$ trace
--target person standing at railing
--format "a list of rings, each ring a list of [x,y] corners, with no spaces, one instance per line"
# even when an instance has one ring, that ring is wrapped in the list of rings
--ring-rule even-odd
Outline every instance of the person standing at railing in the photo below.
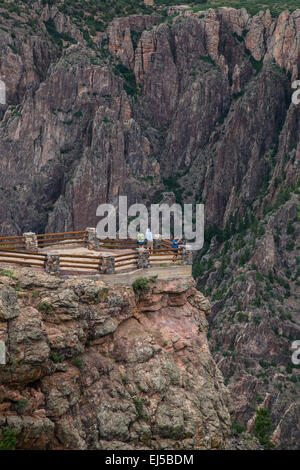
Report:
[[[179,247],[179,243],[180,243],[182,239],[174,238],[172,241],[172,247],[174,251],[174,254],[173,261],[176,261],[178,256]]]
[[[148,250],[153,250],[153,236],[151,231],[150,228],[147,228],[146,232],[147,246]]]
[[[145,237],[143,233],[139,232],[137,236],[137,238],[138,246],[141,247],[144,245],[145,241]]]

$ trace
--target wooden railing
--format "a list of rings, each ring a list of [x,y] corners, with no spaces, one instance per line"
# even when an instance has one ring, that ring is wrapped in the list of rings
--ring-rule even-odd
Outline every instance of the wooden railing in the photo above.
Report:
[[[116,255],[114,256],[115,260],[115,268],[119,270],[125,268],[127,268],[129,266],[137,266],[138,254],[137,252],[131,252],[133,253],[121,255],[123,254]]]
[[[174,248],[168,248],[156,249],[150,250],[150,255],[149,257],[150,265],[162,263],[168,263],[173,264],[174,262],[178,262],[182,260],[183,247],[179,247],[178,249]]]
[[[0,250],[10,251],[19,250],[23,248],[25,248],[25,241],[24,236],[11,236],[9,237],[0,237]]]
[[[86,231],[79,231],[75,232],[70,232],[43,234],[37,235],[38,245],[41,248],[49,246],[58,244],[62,244],[63,242],[67,242],[67,244],[71,244],[76,243],[76,244],[85,243],[87,238]]]
[[[98,256],[83,255],[71,254],[60,254],[60,268],[64,269],[66,268],[80,270],[94,270],[99,271],[102,263],[102,259]]]
[[[143,250],[138,250],[138,244],[136,240],[105,239],[97,240],[95,228],[83,231],[41,234],[26,233],[22,236],[0,237],[0,263],[15,264],[45,268],[48,273],[57,273],[61,270],[74,271],[96,271],[102,273],[111,273],[129,269],[129,267],[138,267],[143,268],[164,263],[171,265],[175,262],[187,261],[183,246],[173,248],[172,243],[166,240],[160,240],[160,248],[149,249],[148,253]],[[87,249],[101,252],[95,255],[81,254],[55,253],[60,245],[83,244]],[[53,251],[46,254],[38,249],[55,246]],[[105,254],[105,250],[128,250],[120,253]],[[91,243],[91,232],[94,237],[95,244]]]
[[[45,267],[46,255],[30,253],[20,252],[4,252],[0,251],[0,262],[4,263],[13,264],[24,265],[26,266]]]
[[[101,246],[108,249],[128,249],[137,248],[138,244],[136,240],[130,239],[123,240],[119,239],[100,239],[99,241]]]
[[[168,240],[162,239],[161,238],[160,244],[161,242],[161,246],[163,246],[163,247],[168,249],[172,248],[172,242]]]

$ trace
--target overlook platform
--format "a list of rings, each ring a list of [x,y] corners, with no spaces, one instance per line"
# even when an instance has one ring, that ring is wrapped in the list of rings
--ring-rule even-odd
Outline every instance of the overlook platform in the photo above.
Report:
[[[30,232],[17,237],[0,237],[0,263],[10,265],[17,264],[39,270],[46,270],[47,273],[59,275],[63,277],[78,275],[90,276],[98,279],[105,275],[105,280],[109,281],[108,276],[113,276],[109,279],[113,282],[120,276],[118,283],[123,284],[122,277],[130,276],[133,280],[137,277],[143,276],[147,277],[156,276],[163,279],[191,276],[192,254],[184,244],[175,249],[170,242],[162,239],[156,240],[151,248],[139,247],[136,240],[129,239],[125,240],[115,239],[98,239],[95,229],[90,228],[85,231],[37,235]]]

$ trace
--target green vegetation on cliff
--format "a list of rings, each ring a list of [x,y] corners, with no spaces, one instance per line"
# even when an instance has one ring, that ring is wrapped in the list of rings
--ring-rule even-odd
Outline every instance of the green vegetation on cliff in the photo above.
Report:
[[[98,31],[105,31],[107,24],[115,18],[135,14],[150,14],[154,12],[164,14],[164,7],[183,5],[188,5],[195,11],[205,10],[219,7],[246,8],[250,14],[255,15],[261,10],[269,9],[273,16],[277,16],[283,11],[287,9],[291,11],[299,8],[299,3],[295,0],[287,0],[283,2],[278,0],[267,0],[263,1],[255,0],[247,0],[247,2],[239,0],[213,0],[209,1],[203,0],[154,0],[155,7],[145,5],[144,0],[117,0],[113,2],[109,0],[87,0],[79,2],[75,2],[72,0],[42,0],[42,5],[51,7],[56,6],[63,13],[69,16],[80,26],[88,27],[89,32],[94,37]],[[9,18],[11,14],[15,13],[19,15],[26,9],[30,8],[31,4],[28,0],[17,0],[12,3],[7,0],[0,0],[0,8],[6,10],[5,17]],[[54,32],[59,43],[62,38]],[[35,22],[32,18],[32,26],[35,27]],[[48,26],[53,31],[52,24]]]
[[[18,433],[15,430],[7,428],[8,427],[4,427],[0,429],[0,450],[15,450],[16,444],[16,437]]]
[[[261,409],[257,409],[256,414],[254,432],[255,436],[258,438],[259,442],[263,445],[265,449],[270,449],[274,447],[274,446],[270,440],[270,436],[273,428],[270,416],[268,411],[264,408],[259,408]]]

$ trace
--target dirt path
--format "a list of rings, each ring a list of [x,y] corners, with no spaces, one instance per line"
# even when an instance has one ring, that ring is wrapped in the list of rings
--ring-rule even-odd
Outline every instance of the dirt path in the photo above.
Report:
[[[188,265],[184,266],[183,265],[179,266],[157,267],[151,267],[147,269],[141,269],[132,271],[129,273],[122,273],[111,275],[99,275],[100,279],[109,284],[122,285],[131,285],[135,279],[142,277],[150,278],[154,276],[161,280],[169,280],[181,278],[188,278],[192,276],[192,266]]]

